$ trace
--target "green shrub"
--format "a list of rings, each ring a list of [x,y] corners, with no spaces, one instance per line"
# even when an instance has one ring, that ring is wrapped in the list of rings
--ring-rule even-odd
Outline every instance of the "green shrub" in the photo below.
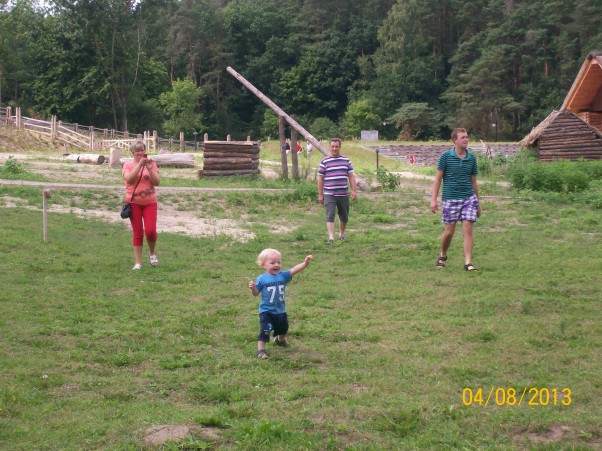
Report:
[[[488,159],[483,155],[479,153],[475,154],[477,160],[478,174],[484,176],[491,175],[492,173],[492,160]]]
[[[4,164],[4,165],[0,166],[0,176],[6,176],[8,179],[11,176],[17,175],[24,174],[28,173],[27,168],[25,163],[19,161],[11,156],[10,156]]]
[[[385,191],[395,191],[399,186],[401,182],[401,178],[399,175],[391,173],[387,171],[383,168],[379,167],[377,171],[377,180],[382,186]]]
[[[579,193],[577,200],[596,209],[602,209],[602,180],[595,180],[590,183],[590,188],[586,191]]]
[[[579,160],[578,163],[580,168],[586,173],[587,173],[591,180],[602,180],[602,161],[600,160],[595,161],[589,160]]]
[[[514,187],[519,190],[527,189],[535,191],[567,193],[579,192],[587,189],[591,181],[591,179],[587,172],[583,170],[579,163],[564,161],[545,163],[538,161],[531,161],[524,159],[513,161],[509,169],[509,175]]]

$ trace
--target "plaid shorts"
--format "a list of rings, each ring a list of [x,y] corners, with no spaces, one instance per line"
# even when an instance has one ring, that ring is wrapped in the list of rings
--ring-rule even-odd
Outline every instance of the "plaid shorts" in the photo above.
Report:
[[[477,221],[477,212],[479,205],[479,201],[476,195],[473,195],[467,198],[458,200],[451,200],[443,201],[442,212],[442,222],[446,224],[453,224],[465,220],[473,222]]]

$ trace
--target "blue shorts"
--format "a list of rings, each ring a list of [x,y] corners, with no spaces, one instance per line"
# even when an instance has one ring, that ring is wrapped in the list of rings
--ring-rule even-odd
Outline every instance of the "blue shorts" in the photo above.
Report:
[[[465,220],[473,222],[477,221],[477,212],[479,205],[479,201],[476,195],[473,195],[467,198],[458,200],[451,200],[443,201],[442,212],[442,222],[446,224],[454,224],[460,221],[464,221]]]
[[[260,331],[258,337],[258,341],[269,343],[270,339],[270,332],[273,331],[274,336],[282,335],[287,333],[289,328],[287,313],[277,314],[267,312],[259,313],[260,327]]]

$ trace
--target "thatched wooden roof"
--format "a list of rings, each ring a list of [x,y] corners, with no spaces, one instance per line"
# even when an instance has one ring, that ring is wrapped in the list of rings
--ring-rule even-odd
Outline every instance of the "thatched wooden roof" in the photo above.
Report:
[[[585,111],[602,111],[602,52],[596,51],[588,54],[567,95],[560,109],[566,109],[576,114]]]
[[[553,110],[542,122],[532,129],[532,130],[520,143],[526,147],[533,146],[536,142],[539,139],[552,127],[556,119],[560,116],[570,117],[574,124],[579,124],[580,134],[586,133],[587,134],[591,133],[601,139],[602,139],[602,133],[584,121],[578,116],[567,110]],[[567,138],[574,134],[565,129],[564,133]]]
[[[542,122],[532,129],[532,131],[524,138],[520,141],[521,145],[528,147],[533,146],[550,124],[558,115],[561,112],[558,110],[553,110]]]

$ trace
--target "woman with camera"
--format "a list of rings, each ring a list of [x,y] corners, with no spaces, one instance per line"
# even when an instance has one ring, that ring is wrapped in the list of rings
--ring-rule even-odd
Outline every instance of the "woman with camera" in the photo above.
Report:
[[[143,239],[145,235],[149,250],[150,265],[154,267],[158,265],[158,260],[155,254],[155,247],[157,239],[157,211],[158,207],[155,187],[160,184],[159,172],[156,163],[147,157],[145,144],[141,141],[136,141],[130,148],[134,159],[123,165],[122,172],[126,187],[126,202],[130,203],[132,208],[130,219],[133,232],[132,244],[134,249],[135,263],[133,270],[139,270],[142,265],[142,259]]]

